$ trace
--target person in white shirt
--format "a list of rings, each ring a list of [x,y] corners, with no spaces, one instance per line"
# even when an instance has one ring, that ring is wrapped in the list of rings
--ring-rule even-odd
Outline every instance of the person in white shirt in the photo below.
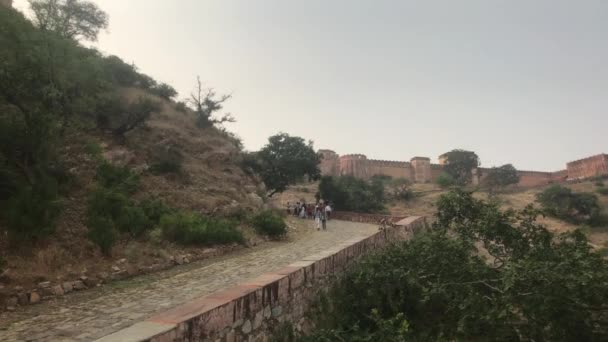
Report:
[[[331,213],[332,209],[329,203],[325,206],[326,219],[329,220],[330,220]]]

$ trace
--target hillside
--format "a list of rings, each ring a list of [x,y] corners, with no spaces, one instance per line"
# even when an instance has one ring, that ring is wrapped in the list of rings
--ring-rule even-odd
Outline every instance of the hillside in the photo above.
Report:
[[[2,256],[6,263],[6,269],[1,278],[3,286],[0,293],[6,296],[12,293],[15,287],[32,288],[44,281],[58,282],[78,279],[82,274],[99,281],[138,273],[150,267],[160,267],[168,261],[188,255],[189,259],[220,253],[223,249],[230,250],[236,246],[214,248],[185,247],[163,240],[153,239],[148,236],[136,239],[124,235],[112,250],[111,256],[104,256],[96,245],[87,238],[86,212],[88,195],[94,190],[96,169],[99,163],[91,154],[91,150],[98,151],[108,161],[135,170],[141,178],[139,190],[132,196],[137,199],[159,199],[171,208],[192,210],[202,214],[226,217],[242,215],[255,212],[264,206],[264,201],[258,194],[262,189],[256,180],[245,175],[238,165],[240,150],[232,137],[213,127],[202,130],[196,128],[194,114],[189,111],[182,113],[175,110],[173,103],[163,100],[138,89],[123,89],[123,94],[128,97],[148,96],[162,103],[162,109],[152,115],[146,125],[127,134],[125,141],[117,141],[114,136],[95,131],[70,130],[59,153],[60,157],[71,177],[69,189],[61,200],[62,212],[58,218],[54,234],[26,249],[9,248],[6,238],[0,242]],[[183,157],[182,169],[179,173],[156,174],[149,169],[158,153],[170,149]],[[256,243],[261,240],[246,226],[241,227],[250,244]]]

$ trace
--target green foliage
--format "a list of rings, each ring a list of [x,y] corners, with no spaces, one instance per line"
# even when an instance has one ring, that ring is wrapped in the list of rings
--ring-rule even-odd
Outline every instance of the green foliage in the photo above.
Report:
[[[454,191],[441,198],[437,205],[437,219],[431,231],[367,257],[356,265],[330,291],[327,297],[322,297],[311,314],[316,324],[315,333],[304,341],[402,341],[473,340],[598,341],[608,339],[608,262],[591,250],[584,235],[580,231],[555,235],[536,222],[536,212],[529,207],[522,211],[501,211],[498,205],[477,200],[468,192]],[[481,255],[490,255],[488,260]]]
[[[448,188],[457,184],[454,178],[449,174],[444,172],[439,175],[437,179],[437,184],[442,188]]]
[[[115,165],[105,161],[97,168],[96,177],[97,182],[103,187],[109,189],[114,189],[124,193],[132,193],[136,191],[140,182],[140,177],[127,167]]]
[[[306,143],[304,139],[299,137],[293,137],[284,133],[269,137],[268,144],[255,154],[256,160],[250,165],[261,177],[269,192],[269,197],[278,192],[282,192],[286,189],[288,185],[296,183],[298,179],[306,176],[310,179],[317,180],[320,176],[320,172],[319,168],[320,158],[318,154],[314,150],[312,141]]]
[[[110,95],[97,105],[96,118],[97,126],[102,129],[107,129],[117,136],[123,136],[128,132],[144,125],[153,113],[159,111],[161,107],[159,102],[154,101],[146,97],[140,97],[136,102],[130,102],[117,95]]]
[[[489,188],[490,193],[493,193],[500,189],[507,187],[508,185],[517,184],[519,181],[519,176],[516,169],[510,164],[506,164],[499,167],[494,167],[489,170],[487,176],[485,177],[483,182],[485,186]]]
[[[46,237],[55,231],[55,221],[59,214],[61,206],[58,197],[58,186],[55,180],[51,178],[41,178],[35,184],[22,186],[18,189],[16,194],[8,199],[3,207],[2,217],[6,223],[10,241],[17,243],[24,243],[37,240]]]
[[[237,229],[237,224],[233,221],[219,219],[207,218],[195,213],[189,212],[182,211],[165,215],[160,220],[159,226],[162,231],[164,238],[185,245],[212,245],[217,244],[240,243],[244,243],[244,238],[241,232]]]
[[[131,204],[124,207],[122,209],[119,216],[114,219],[116,227],[120,232],[127,233],[134,237],[140,236],[145,232],[153,228],[154,226],[150,219],[147,216],[144,210],[139,206]]]
[[[598,193],[605,196],[608,196],[608,188],[607,188],[601,187],[603,188],[599,188],[595,191]]]
[[[185,102],[180,101],[175,104],[175,110],[181,113],[187,113],[188,109],[188,108]]]
[[[258,234],[266,235],[273,238],[279,238],[285,236],[287,233],[287,226],[284,221],[283,217],[276,213],[271,210],[266,210],[259,213],[252,218],[251,222],[255,229]]]
[[[117,234],[113,222],[110,218],[102,216],[96,216],[94,217],[89,217],[87,224],[89,229],[88,236],[89,239],[99,246],[103,254],[107,255],[111,255],[111,249],[115,242],[117,238]]]
[[[457,149],[446,153],[445,155],[446,159],[446,164],[443,170],[452,177],[456,185],[465,185],[470,183],[472,178],[472,170],[479,167],[480,163],[479,158],[474,152]]]
[[[87,40],[96,41],[100,30],[108,28],[108,15],[98,8],[96,4],[90,1],[80,0],[29,0],[30,5],[34,15],[34,22],[41,30],[50,31],[62,37],[69,39],[77,39],[81,38]]]
[[[169,214],[174,210],[165,205],[164,202],[158,199],[146,199],[140,202],[140,206],[143,210],[148,219],[155,224],[159,223],[162,216]]]
[[[596,195],[591,193],[574,193],[571,189],[558,185],[552,185],[537,195],[537,200],[542,206],[545,213],[552,216],[562,219],[577,222],[590,222],[597,219],[600,214],[600,207],[598,199]]]
[[[102,158],[102,153],[103,151],[100,145],[100,144],[95,141],[87,141],[85,145],[85,153],[86,153],[91,157],[96,160],[101,160]]]
[[[170,101],[171,100],[178,94],[176,90],[171,86],[165,83],[161,83],[151,88],[151,92],[156,95],[162,98]]]
[[[601,181],[597,181],[593,184],[595,184],[595,186],[600,187],[604,187],[604,182],[600,180]]]
[[[330,202],[335,210],[351,211],[368,213],[369,212],[377,212],[384,209],[384,186],[382,181],[378,178],[370,180],[370,182],[350,176],[335,177],[329,176],[323,176],[319,184],[319,197]]]
[[[411,190],[410,185],[411,187],[411,181],[405,178],[396,178],[388,180],[387,189],[387,194],[389,198],[400,201],[409,201],[415,199],[415,193]]]

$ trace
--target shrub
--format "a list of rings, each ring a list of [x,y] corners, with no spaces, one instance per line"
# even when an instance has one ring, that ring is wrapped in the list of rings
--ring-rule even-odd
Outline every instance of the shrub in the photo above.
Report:
[[[42,178],[33,185],[23,186],[18,189],[16,194],[9,199],[3,209],[3,214],[7,227],[10,240],[18,242],[27,242],[43,238],[54,232],[55,228],[55,221],[59,214],[61,206],[58,197],[58,187],[56,181],[51,178]]]
[[[100,145],[95,141],[87,141],[85,145],[85,151],[88,155],[96,160],[101,160],[103,151]]]
[[[139,176],[134,173],[127,167],[114,165],[106,161],[104,162],[97,168],[96,179],[102,187],[110,189],[115,189],[121,192],[128,193],[132,193],[136,191],[139,185]]]
[[[122,208],[119,216],[115,220],[116,226],[120,232],[128,233],[132,236],[135,237],[139,236],[146,231],[150,229],[154,226],[150,219],[146,215],[144,211],[141,207],[137,206],[130,205]]]
[[[152,88],[151,91],[154,94],[162,98],[167,100],[171,100],[173,98],[177,95],[177,91],[171,86],[165,83],[160,83]]]
[[[455,179],[450,175],[446,173],[441,173],[437,179],[437,184],[442,188],[447,188],[455,185],[456,183]]]
[[[287,234],[287,226],[282,217],[276,213],[271,210],[267,210],[259,213],[253,217],[251,222],[255,229],[258,234],[266,235],[270,237],[276,238],[281,237]]]
[[[102,216],[95,216],[93,217],[89,217],[87,224],[89,228],[89,232],[88,235],[89,239],[99,246],[102,252],[106,255],[110,255],[112,246],[113,246],[117,238],[117,234],[114,227],[114,224],[110,218]]]
[[[186,245],[208,245],[234,243],[242,243],[244,239],[241,232],[237,229],[237,225],[234,221],[206,218],[191,212],[180,211],[172,214],[164,215],[160,220],[159,225],[165,238],[171,241]]]
[[[153,161],[151,165],[150,170],[154,173],[158,174],[173,173],[179,173],[182,169],[183,160],[183,156],[181,152],[175,147],[171,146],[159,146],[154,150],[153,157]]]
[[[598,193],[605,196],[608,196],[608,188],[602,187],[603,188],[599,188],[595,191]]]
[[[596,195],[591,193],[574,193],[571,189],[558,185],[554,185],[547,188],[537,195],[537,200],[542,206],[544,211],[549,215],[566,220],[577,221],[585,221],[596,220],[600,211],[600,207],[598,199]]]
[[[148,219],[155,224],[159,224],[161,217],[172,212],[172,209],[166,206],[161,200],[155,199],[154,200],[150,199],[146,199],[142,201],[141,200],[140,205]]]
[[[188,108],[185,102],[180,101],[175,104],[175,110],[181,113],[187,113]]]
[[[599,180],[601,181],[597,181],[593,184],[595,184],[595,186],[600,187],[604,187],[604,185],[603,181]]]
[[[384,208],[384,185],[381,179],[377,178],[370,182],[350,176],[335,177],[329,176],[324,176],[318,186],[319,191],[318,193],[319,197],[333,204],[334,209],[361,212],[381,212]]]

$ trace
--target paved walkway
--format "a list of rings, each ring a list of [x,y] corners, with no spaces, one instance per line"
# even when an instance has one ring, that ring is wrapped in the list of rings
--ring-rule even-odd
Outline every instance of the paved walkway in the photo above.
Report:
[[[328,230],[307,234],[299,240],[288,242],[272,242],[258,248],[248,249],[228,255],[174,268],[169,270],[124,281],[63,297],[37,305],[23,307],[13,313],[4,313],[0,318],[0,341],[91,341],[131,325],[154,314],[196,298],[207,295],[263,273],[279,269],[302,258],[319,252],[334,246],[338,243],[359,236],[368,236],[377,231],[377,226],[373,225],[340,221],[329,221]]]

